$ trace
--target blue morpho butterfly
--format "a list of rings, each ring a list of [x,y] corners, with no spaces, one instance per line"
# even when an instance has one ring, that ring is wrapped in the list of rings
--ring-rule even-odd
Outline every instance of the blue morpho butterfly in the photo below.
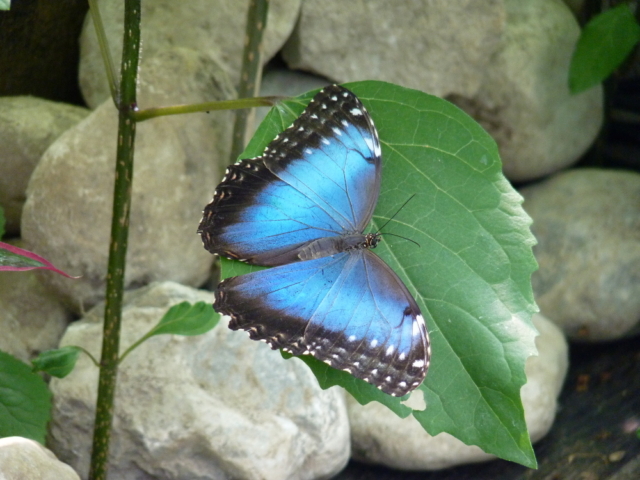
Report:
[[[198,231],[206,248],[210,252],[256,265],[276,267],[222,280],[215,293],[215,310],[231,317],[229,328],[246,330],[252,339],[265,341],[274,349],[282,349],[295,355],[309,354],[337,369],[342,369],[394,396],[402,396],[416,388],[424,380],[430,361],[430,344],[423,317],[414,299],[394,271],[371,251],[380,241],[380,233],[362,234],[372,216],[379,195],[381,175],[381,148],[374,123],[359,99],[344,87],[333,85],[320,90],[297,120],[270,143],[260,157],[241,160],[228,168],[211,201],[205,208]]]

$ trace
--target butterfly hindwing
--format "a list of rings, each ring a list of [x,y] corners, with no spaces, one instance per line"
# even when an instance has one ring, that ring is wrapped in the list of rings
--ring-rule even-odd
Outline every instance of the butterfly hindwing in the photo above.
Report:
[[[357,97],[344,88],[334,85],[324,89],[314,97],[306,109],[291,126],[270,143],[261,157],[243,160],[229,167],[223,180],[217,188],[212,201],[205,209],[199,229],[206,247],[211,252],[259,265],[281,265],[299,260],[297,254],[305,245],[320,238],[351,233],[361,233],[370,220],[379,194],[381,161],[379,140],[372,120]]]
[[[216,292],[216,310],[231,317],[230,328],[247,330],[252,339],[266,341],[274,349],[281,348],[296,355],[310,354],[335,368],[345,370],[393,395],[402,396],[421,383],[428,368],[430,353],[428,337],[423,318],[413,298],[399,278],[382,260],[369,250],[363,249],[307,261],[290,264],[223,280]]]

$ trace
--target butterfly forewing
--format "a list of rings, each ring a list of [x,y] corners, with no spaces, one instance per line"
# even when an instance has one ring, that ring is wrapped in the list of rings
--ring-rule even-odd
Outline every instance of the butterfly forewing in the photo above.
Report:
[[[307,108],[295,122],[268,145],[261,157],[241,161],[229,167],[223,180],[217,188],[212,201],[205,209],[199,229],[206,247],[210,252],[260,265],[278,265],[298,261],[297,253],[305,245],[320,238],[348,233],[361,233],[370,220],[377,201],[380,185],[380,147],[376,130],[366,110],[357,97],[344,88],[335,85],[326,88],[315,96]]]
[[[378,137],[373,121],[358,98],[346,89],[333,85],[322,90],[310,103],[306,110],[289,129],[275,139],[265,151],[264,162],[272,172],[327,211],[340,226],[341,232],[361,233],[370,220],[379,195],[381,166],[381,151]]]

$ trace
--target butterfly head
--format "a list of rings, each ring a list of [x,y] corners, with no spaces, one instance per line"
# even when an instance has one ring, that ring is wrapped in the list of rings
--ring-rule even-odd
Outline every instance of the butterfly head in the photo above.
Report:
[[[368,233],[370,234],[366,234],[364,240],[363,244],[363,248],[366,248],[371,249],[376,248],[381,239],[381,234],[379,233]]]

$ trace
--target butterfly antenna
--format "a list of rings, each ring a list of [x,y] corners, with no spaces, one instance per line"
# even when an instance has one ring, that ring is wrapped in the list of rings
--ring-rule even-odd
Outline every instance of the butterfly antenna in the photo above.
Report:
[[[389,235],[404,239],[409,241],[413,243],[419,247],[420,249],[421,245],[419,243],[409,238],[395,234],[391,233],[385,233],[382,235]]]
[[[394,214],[391,218],[390,218],[377,230],[376,235],[394,218],[407,204],[410,201],[414,198],[415,194],[411,195],[403,204]],[[404,239],[409,241],[413,243],[419,247],[421,247],[419,243],[409,238],[392,233],[386,233],[383,235],[389,235]]]
[[[394,217],[405,207],[408,202],[414,198],[416,194],[412,194],[404,203],[393,215],[391,218],[390,218],[377,230],[376,234],[380,232]]]

